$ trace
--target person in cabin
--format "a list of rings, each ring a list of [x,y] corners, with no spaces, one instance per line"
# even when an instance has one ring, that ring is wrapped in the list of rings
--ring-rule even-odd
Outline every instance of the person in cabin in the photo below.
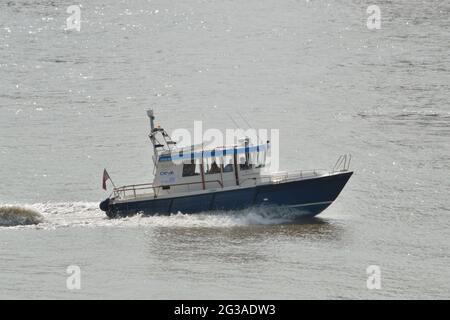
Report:
[[[211,174],[215,174],[220,173],[220,169],[216,162],[217,161],[213,161],[213,162],[210,169],[208,173]]]
[[[241,170],[245,170],[250,169],[250,166],[246,158],[242,157],[241,156],[239,163],[240,161],[240,168]]]
[[[187,163],[189,164],[184,164],[183,169],[183,173],[182,175],[183,177],[187,177],[197,175],[195,171],[196,166],[195,163]]]

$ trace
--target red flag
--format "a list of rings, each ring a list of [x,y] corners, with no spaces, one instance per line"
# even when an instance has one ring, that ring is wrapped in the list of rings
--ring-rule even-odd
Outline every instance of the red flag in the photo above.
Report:
[[[106,183],[108,179],[111,180],[109,175],[107,171],[105,170],[107,169],[104,169],[102,181],[102,186],[104,190],[107,190]]]

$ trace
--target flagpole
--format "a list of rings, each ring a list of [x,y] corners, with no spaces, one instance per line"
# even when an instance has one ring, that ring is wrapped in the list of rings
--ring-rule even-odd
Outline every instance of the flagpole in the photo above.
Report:
[[[116,188],[116,187],[112,179],[109,175],[108,173],[108,175],[110,180],[114,188]]]

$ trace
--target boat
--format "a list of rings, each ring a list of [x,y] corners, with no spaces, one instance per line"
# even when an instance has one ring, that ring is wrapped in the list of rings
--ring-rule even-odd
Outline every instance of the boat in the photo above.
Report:
[[[137,214],[148,215],[167,215],[179,213],[192,214],[213,211],[223,211],[240,210],[252,207],[262,207],[266,208],[285,207],[301,212],[301,217],[314,217],[332,204],[341,192],[353,173],[349,170],[351,155],[341,155],[331,170],[308,170],[267,172],[266,168],[267,154],[270,149],[270,141],[261,142],[254,144],[247,136],[234,145],[205,148],[201,144],[184,147],[178,147],[165,130],[154,124],[155,114],[151,109],[146,112],[150,120],[150,140],[153,146],[153,156],[155,175],[153,183],[126,185],[114,188],[110,196],[100,203],[100,208],[110,218],[126,217]]]

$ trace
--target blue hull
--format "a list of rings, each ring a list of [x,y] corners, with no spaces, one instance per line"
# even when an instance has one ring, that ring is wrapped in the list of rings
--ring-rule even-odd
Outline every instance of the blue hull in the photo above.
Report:
[[[345,172],[334,175],[267,185],[224,191],[211,192],[206,194],[183,196],[160,199],[152,199],[140,201],[133,201],[122,203],[111,203],[108,198],[100,204],[100,208],[111,218],[129,216],[141,213],[145,215],[167,215],[178,212],[187,213],[196,213],[214,210],[239,210],[255,206],[262,206],[266,207],[279,206],[294,208],[300,210],[304,216],[312,217],[318,214],[328,207],[338,196],[351,176],[353,172]]]

